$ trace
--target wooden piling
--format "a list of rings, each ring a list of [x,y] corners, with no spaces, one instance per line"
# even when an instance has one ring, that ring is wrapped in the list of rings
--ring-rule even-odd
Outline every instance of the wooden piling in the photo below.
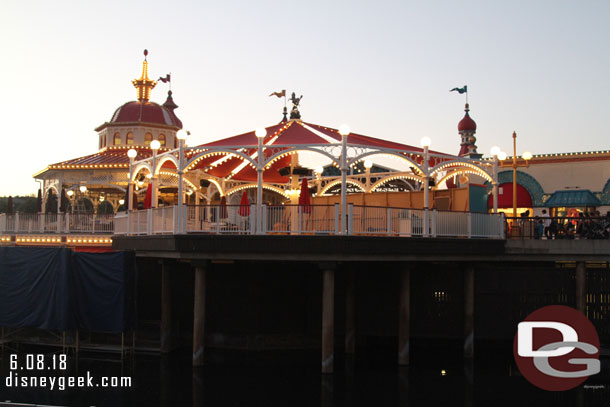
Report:
[[[410,269],[404,269],[400,271],[400,275],[399,310],[398,349],[398,364],[402,366],[409,365],[410,361]]]
[[[335,270],[327,267],[323,269],[322,288],[322,354],[321,369],[322,373],[333,373],[334,369],[334,297],[335,275]]]
[[[205,324],[205,310],[206,288],[206,277],[207,267],[203,265],[197,265],[195,269],[194,298],[194,311],[193,334],[193,351],[192,362],[193,366],[203,366],[204,354]]]
[[[586,263],[582,261],[578,261],[576,264],[575,278],[576,286],[576,309],[582,313],[586,316],[586,282],[587,278],[586,273]]]
[[[345,353],[352,356],[355,352],[356,336],[356,325],[355,321],[356,317],[356,309],[355,288],[356,284],[354,271],[348,271],[346,274],[346,292],[345,296],[346,300],[345,321]]]
[[[475,274],[473,265],[468,265],[464,271],[464,350],[464,359],[470,359],[474,358],[474,276]]]
[[[172,347],[172,296],[171,277],[169,267],[168,260],[160,261],[161,267],[161,312],[160,335],[160,351],[163,353],[171,352]]]

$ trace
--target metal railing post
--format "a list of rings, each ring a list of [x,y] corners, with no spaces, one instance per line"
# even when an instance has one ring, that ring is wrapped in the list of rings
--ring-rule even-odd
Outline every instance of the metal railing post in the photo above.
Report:
[[[387,233],[389,237],[392,233],[392,209],[388,207],[386,217],[387,215]]]
[[[20,221],[19,212],[16,212],[15,215],[15,233],[18,233],[20,225],[19,226]]]
[[[424,209],[423,229],[422,233],[423,237],[428,237],[429,235],[429,209],[427,208]],[[429,191],[426,191],[426,195],[427,193]]]
[[[335,227],[335,234],[338,235],[339,233],[339,205],[340,204],[336,203],[334,205],[334,209]]]
[[[152,209],[146,209],[146,213],[147,225],[146,231],[147,235],[152,235],[154,230],[153,221],[153,214]]]
[[[220,207],[218,206],[217,205],[214,209],[215,213],[216,227],[216,233],[219,234],[220,234]]]
[[[252,204],[250,204],[250,214],[249,218],[250,228],[250,234],[253,235],[257,232],[256,231],[257,220],[260,219],[260,214],[256,213],[256,205]],[[258,234],[262,234],[262,230],[258,232],[260,233]]]
[[[468,212],[468,238],[471,238],[472,236],[472,213],[470,212]]]
[[[431,227],[432,231],[432,237],[437,237],[437,210],[435,209],[433,209],[432,214],[432,223]]]
[[[352,203],[348,204],[348,223],[347,228],[348,226],[347,234],[350,235],[353,233],[353,214],[354,204],[350,204]]]
[[[44,214],[42,213],[38,213],[39,231],[40,233],[44,233]]]
[[[299,235],[301,234],[302,224],[301,226],[302,220],[302,213],[301,206],[299,206],[295,209],[297,209],[297,215],[298,225],[297,234]]]
[[[175,234],[179,234],[181,233],[180,226],[180,217],[178,213],[179,209],[180,211],[180,206],[176,205],[177,206],[173,206],[173,214],[172,212],[173,220],[173,233]]]
[[[499,218],[500,234],[499,234],[501,239],[505,239],[506,238],[505,233],[505,227],[506,223],[505,216],[504,212],[501,212]]]
[[[261,224],[262,232],[263,234],[267,234],[267,220],[268,206],[266,205],[262,205],[261,220]]]

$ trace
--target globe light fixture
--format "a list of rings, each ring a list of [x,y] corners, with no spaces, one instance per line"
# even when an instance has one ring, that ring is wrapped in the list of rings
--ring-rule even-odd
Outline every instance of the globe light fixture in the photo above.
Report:
[[[124,199],[120,199],[119,202],[120,205],[124,205],[125,201]]]
[[[81,185],[79,188],[79,189],[81,193],[85,193],[87,191],[87,187],[85,185]]]
[[[429,137],[426,136],[421,138],[420,143],[422,147],[429,147],[431,145],[431,141],[432,142],[430,137]]]
[[[350,127],[346,124],[342,124],[339,128],[338,130],[340,135],[342,136],[346,136],[350,134]]]
[[[131,158],[135,158],[137,155],[137,151],[134,149],[129,149],[127,153],[128,157]]]
[[[319,167],[316,167],[314,171],[316,171],[314,172],[321,175],[323,173],[324,169],[322,166],[317,166]]]
[[[503,151],[500,151],[498,155],[498,159],[501,161],[502,161],[506,160],[507,156],[507,153]]]
[[[66,193],[68,197],[72,197],[74,195],[74,191],[70,190],[68,190],[67,193]]]
[[[522,154],[522,158],[527,161],[528,160],[530,160],[533,156],[531,152],[527,151],[526,151]]]
[[[188,132],[186,130],[182,129],[176,133],[176,138],[179,140],[186,140],[187,136],[188,136]]]
[[[497,146],[493,146],[490,151],[492,156],[499,156],[499,155],[501,152],[500,148]]]
[[[367,170],[368,169],[372,168],[373,164],[374,163],[370,160],[365,160],[364,162],[364,166]]]
[[[151,149],[156,150],[158,150],[160,148],[160,144],[159,140],[153,140],[150,144]]]
[[[265,128],[257,128],[255,132],[256,137],[260,138],[264,138],[266,136],[267,132]]]

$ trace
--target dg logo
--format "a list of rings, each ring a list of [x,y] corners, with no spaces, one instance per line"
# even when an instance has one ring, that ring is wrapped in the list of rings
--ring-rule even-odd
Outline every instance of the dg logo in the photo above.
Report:
[[[600,372],[599,349],[600,349],[599,338],[594,326],[584,315],[571,307],[555,305],[541,308],[533,312],[522,322],[518,324],[518,329],[514,339],[513,350],[516,363],[520,371],[527,380],[536,386],[545,390],[554,391],[563,391],[577,387],[590,376]]]

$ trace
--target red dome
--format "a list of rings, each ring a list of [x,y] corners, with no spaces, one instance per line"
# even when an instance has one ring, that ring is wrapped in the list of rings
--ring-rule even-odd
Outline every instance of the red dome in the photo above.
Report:
[[[119,107],[112,116],[111,123],[132,123],[136,122],[145,123],[157,124],[182,128],[182,123],[170,109],[152,102],[131,101]]]
[[[458,130],[459,132],[466,131],[476,131],[477,126],[475,122],[470,117],[468,113],[468,111],[466,111],[466,113],[464,117],[458,124]]]

